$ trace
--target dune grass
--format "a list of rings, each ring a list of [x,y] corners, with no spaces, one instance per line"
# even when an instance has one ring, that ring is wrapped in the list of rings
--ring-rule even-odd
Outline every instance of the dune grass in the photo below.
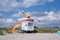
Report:
[[[0,35],[4,35],[4,32],[7,33],[9,32],[9,29],[7,28],[0,28]]]
[[[60,31],[60,28],[35,28],[36,31],[37,31],[37,33],[56,33],[57,31]],[[9,33],[9,30],[10,28],[0,28],[0,35],[4,35],[4,32]],[[16,30],[18,30],[21,31],[21,29],[20,28],[18,28]],[[3,32],[3,31],[5,31]]]

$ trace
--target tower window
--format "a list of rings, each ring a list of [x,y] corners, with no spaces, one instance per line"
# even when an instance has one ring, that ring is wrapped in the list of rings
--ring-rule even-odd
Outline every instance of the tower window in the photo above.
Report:
[[[33,23],[28,23],[28,26],[33,26]]]

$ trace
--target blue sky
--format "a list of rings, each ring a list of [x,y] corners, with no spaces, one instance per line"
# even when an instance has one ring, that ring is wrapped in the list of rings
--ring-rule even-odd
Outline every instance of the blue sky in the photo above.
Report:
[[[59,22],[60,18],[60,0],[0,0],[0,27],[8,26],[12,26],[13,25],[17,22],[20,21],[18,20],[24,17],[21,15],[23,11],[27,14],[26,15],[29,13],[31,13],[33,18],[34,18],[34,19],[36,23],[35,22],[36,26],[40,27],[44,26],[42,27],[52,27],[56,26],[60,27],[60,20]],[[41,22],[38,22],[39,19]],[[2,17],[2,18],[1,19],[1,17]]]

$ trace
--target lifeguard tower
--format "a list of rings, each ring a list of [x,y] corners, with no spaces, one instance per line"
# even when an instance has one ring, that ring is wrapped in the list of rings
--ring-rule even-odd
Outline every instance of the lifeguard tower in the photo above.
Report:
[[[9,32],[14,32],[15,29],[19,27],[21,27],[21,31],[24,32],[34,32],[34,19],[30,18],[31,15],[29,13],[26,18],[24,18],[20,19],[20,22],[16,23],[10,30]],[[24,14],[24,13],[23,12],[23,14]]]
[[[34,19],[30,18],[30,16],[29,14],[26,18],[22,18],[21,20],[22,26],[21,27],[22,31],[26,32],[30,32],[34,31]]]

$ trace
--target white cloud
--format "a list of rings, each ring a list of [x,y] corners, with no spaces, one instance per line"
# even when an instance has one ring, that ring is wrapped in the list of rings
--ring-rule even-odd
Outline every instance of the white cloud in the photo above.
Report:
[[[20,15],[16,13],[17,14],[13,14],[12,17],[19,17]]]
[[[9,23],[16,23],[16,21],[10,18],[11,19],[7,19],[6,22]]]
[[[8,27],[8,26],[10,27],[12,25],[16,23],[16,20],[14,20],[14,19],[10,18],[7,19],[7,18],[0,18],[0,27]],[[10,25],[10,26],[9,26]]]
[[[53,2],[55,0],[48,0],[49,2]]]
[[[22,17],[22,11],[21,13],[20,11],[12,15],[13,19],[15,16],[16,18],[21,17]]]
[[[43,13],[48,14],[48,12],[46,11]]]
[[[5,26],[5,22],[6,20],[3,15],[0,15],[0,27],[4,27]]]
[[[13,19],[14,17],[19,18],[26,17],[29,13],[30,15],[30,12],[29,12],[20,11],[12,15]],[[25,13],[23,16],[23,12]]]
[[[36,23],[40,26],[46,27],[47,25],[47,27],[52,26],[52,27],[55,26],[59,26],[60,21],[60,17],[58,16],[60,16],[60,12],[59,11],[55,12],[54,11],[50,11],[49,13],[48,11],[46,16],[37,17],[39,18],[36,19],[41,21]]]
[[[55,11],[52,11],[48,12],[46,16],[43,16],[38,19],[43,20],[51,21],[58,20],[60,19],[58,18],[60,14],[58,16],[58,13],[53,12]]]
[[[11,27],[15,24],[16,24],[17,21],[11,18],[9,18],[5,20],[5,23],[6,27]]]
[[[3,12],[9,11],[13,11],[11,10],[18,9],[20,7],[24,7],[28,8],[29,7],[38,5],[42,5],[48,2],[52,2],[54,0],[27,0],[19,1],[19,2],[16,0],[0,0],[0,11],[5,11]]]
[[[3,14],[1,12],[0,14],[0,19],[4,19],[5,18]]]
[[[23,6],[29,8],[27,7],[39,5],[43,5],[48,2],[53,2],[55,0],[23,0]]]
[[[7,11],[11,11],[20,5],[22,3],[19,3],[15,0],[0,0],[0,11],[5,11],[3,12]]]
[[[20,17],[19,19],[16,20],[21,21]]]
[[[26,7],[28,7],[36,5],[39,3],[39,0],[24,0],[23,2],[23,6]]]

